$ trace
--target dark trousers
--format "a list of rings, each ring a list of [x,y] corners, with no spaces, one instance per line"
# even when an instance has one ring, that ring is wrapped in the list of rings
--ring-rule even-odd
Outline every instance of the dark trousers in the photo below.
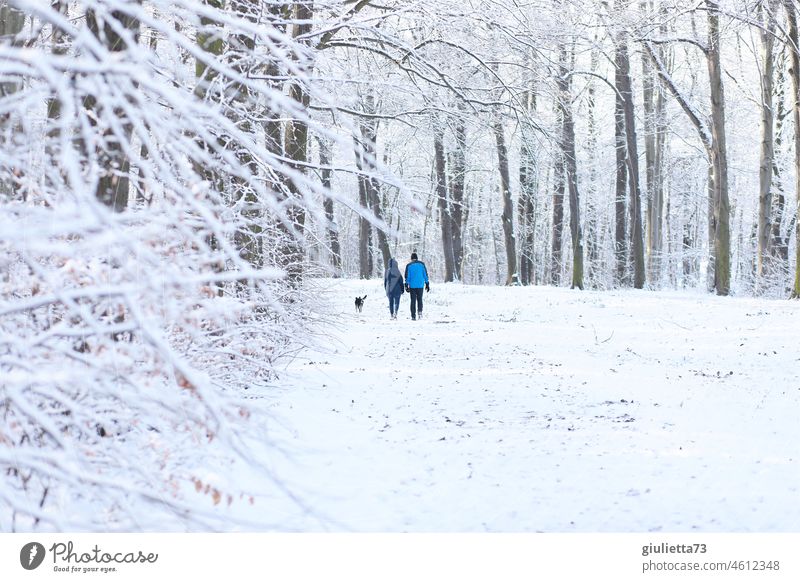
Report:
[[[417,311],[421,316],[423,309],[423,296],[424,288],[411,288],[410,293],[411,313],[412,319],[416,319]]]
[[[390,314],[393,315],[398,312],[400,300],[401,295],[394,295],[389,297],[389,304]]]

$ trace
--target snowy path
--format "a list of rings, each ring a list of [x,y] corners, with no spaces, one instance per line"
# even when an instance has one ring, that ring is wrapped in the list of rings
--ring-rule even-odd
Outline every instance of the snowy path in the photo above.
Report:
[[[299,530],[419,531],[800,531],[800,306],[797,302],[726,298],[680,293],[624,292],[579,292],[550,288],[496,288],[438,285],[426,297],[425,321],[410,321],[407,296],[402,297],[400,321],[389,321],[380,282],[339,281],[332,295],[343,326],[328,353],[306,353],[290,367],[291,383],[271,404],[279,425],[273,433],[289,454],[272,462],[279,474],[315,511],[298,517],[297,509],[260,500],[255,506]],[[369,294],[363,314],[355,314],[352,305],[355,294]]]

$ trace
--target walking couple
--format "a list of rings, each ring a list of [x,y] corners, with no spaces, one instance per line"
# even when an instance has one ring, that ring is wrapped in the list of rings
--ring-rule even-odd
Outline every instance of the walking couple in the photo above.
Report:
[[[412,252],[410,261],[405,268],[405,277],[401,274],[396,260],[391,258],[384,277],[384,284],[389,303],[390,314],[392,319],[397,319],[397,314],[399,307],[400,298],[404,290],[411,295],[411,320],[422,319],[423,305],[423,290],[430,291],[428,274],[425,264],[418,259],[417,252]]]

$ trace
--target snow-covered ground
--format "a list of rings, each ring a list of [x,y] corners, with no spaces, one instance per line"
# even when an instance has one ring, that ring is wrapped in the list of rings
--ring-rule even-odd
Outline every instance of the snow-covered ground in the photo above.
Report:
[[[268,395],[274,420],[269,465],[308,507],[303,513],[293,504],[258,497],[248,509],[290,529],[352,531],[535,531],[558,532],[599,531],[800,531],[800,303],[734,298],[676,292],[582,292],[550,287],[519,288],[437,285],[427,294],[423,321],[410,321],[408,295],[403,295],[400,320],[390,321],[380,281],[326,281],[339,324],[326,349],[305,352],[290,366],[281,391]],[[355,295],[368,295],[363,313],[354,313]]]

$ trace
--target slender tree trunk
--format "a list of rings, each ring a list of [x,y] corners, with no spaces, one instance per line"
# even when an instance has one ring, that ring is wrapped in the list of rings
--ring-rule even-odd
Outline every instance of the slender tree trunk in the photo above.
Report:
[[[708,52],[708,67],[710,83],[711,105],[712,164],[714,175],[714,204],[715,230],[714,245],[715,263],[714,276],[715,288],[718,295],[728,295],[730,291],[731,268],[730,259],[730,207],[728,193],[728,177],[725,126],[725,104],[720,53],[719,4],[717,0],[706,0],[709,33]]]
[[[638,149],[635,124],[633,94],[630,76],[630,64],[627,48],[627,42],[624,32],[619,32],[616,43],[616,65],[619,73],[616,77],[618,83],[617,89],[621,95],[623,103],[626,141],[628,178],[630,196],[629,211],[630,240],[633,268],[633,286],[637,289],[643,288],[645,281],[645,268],[641,211],[641,199],[638,162]]]
[[[435,190],[440,220],[445,269],[445,282],[453,282],[455,275],[453,229],[452,227],[453,221],[451,214],[451,205],[448,199],[448,193],[444,144],[444,133],[442,124],[437,120],[433,120]]]
[[[530,263],[529,259],[525,254],[525,245],[528,228],[526,210],[526,201],[523,192],[526,187],[527,171],[521,160],[519,176],[520,184],[520,195],[517,201],[517,231],[522,243],[518,246],[519,252],[518,260],[519,270],[519,283],[522,285],[530,285],[530,271],[529,267]]]
[[[551,256],[550,259],[550,281],[552,285],[558,286],[561,282],[561,276],[563,256],[563,236],[565,183],[564,155],[562,151],[556,151],[554,155],[554,186],[552,204]]]
[[[368,206],[375,218],[379,221],[383,221],[383,214],[379,183],[375,175],[377,168],[377,142],[378,122],[376,117],[369,117],[360,121],[360,131],[361,135],[360,142],[360,170],[371,175],[361,176],[366,195]],[[391,252],[385,228],[381,226],[376,226],[375,231],[380,252],[382,256],[384,269],[388,268],[388,263],[391,256]],[[376,112],[376,108],[373,95],[364,96],[364,110],[372,115]],[[370,274],[373,270],[371,264]]]
[[[538,163],[535,142],[535,119],[537,103],[537,97],[533,69],[535,63],[532,51],[525,58],[526,68],[530,71],[523,80],[524,90],[521,96],[522,106],[519,175],[520,192],[517,211],[518,220],[517,231],[520,242],[519,249],[519,264],[520,284],[525,285],[535,284],[534,258],[534,241],[536,221],[535,208],[538,185]]]
[[[796,241],[796,253],[795,278],[791,296],[795,298],[800,298],[800,43],[800,35],[798,31],[797,15],[793,2],[789,0],[784,0],[784,5],[787,13],[790,57],[791,57],[790,75],[792,79],[793,114],[795,129],[795,164],[797,207],[797,213],[795,217]]]
[[[5,45],[11,44],[19,46],[19,42],[15,38],[23,29],[25,22],[25,14],[11,5],[8,0],[0,0],[0,41]],[[0,98],[5,98],[19,91],[20,87],[20,82],[4,80],[0,82]]]
[[[586,277],[591,285],[597,282],[598,264],[600,259],[599,232],[600,217],[596,207],[598,178],[597,177],[597,155],[598,130],[596,116],[596,82],[593,78],[588,81],[587,90],[587,150],[588,180],[585,203],[586,212],[585,221],[586,226],[585,235],[587,249],[586,266]],[[595,75],[599,65],[599,39],[596,34],[594,41],[595,45],[591,52],[590,63],[590,71]]]
[[[648,278],[654,285],[661,277],[661,258],[664,236],[664,208],[663,169],[665,138],[666,131],[664,126],[665,98],[663,87],[657,83],[651,59],[642,51],[642,75],[644,122],[644,133],[647,199],[646,222],[646,253]],[[655,12],[652,0],[642,0],[641,5],[642,13],[646,18],[655,17]],[[659,29],[662,36],[666,36],[667,29],[664,18]],[[661,44],[657,49],[664,61],[665,50]]]
[[[652,265],[657,226],[654,222],[655,215],[654,211],[655,201],[654,197],[655,191],[655,152],[656,146],[655,113],[655,81],[651,61],[643,51],[641,55],[642,75],[643,136],[645,149],[645,165],[646,187],[645,196],[647,201],[646,224],[646,250],[648,269],[650,273],[650,278],[653,279]],[[645,0],[640,2],[642,16],[646,19],[652,16],[652,3]]]
[[[707,288],[709,292],[716,290],[715,289],[716,259],[715,242],[715,235],[717,227],[717,217],[715,211],[715,204],[716,194],[714,161],[715,157],[713,151],[709,150],[708,154],[709,158],[709,162],[707,174],[707,202],[706,206],[707,220],[708,263],[706,275],[707,275]]]
[[[9,0],[0,0],[0,38],[5,43],[13,42],[12,39],[22,31],[25,21],[25,14],[10,4]],[[0,84],[0,97],[5,97],[19,90],[18,84],[13,82],[3,81]]]
[[[338,232],[338,228],[335,220],[334,207],[334,200],[329,196],[325,196],[323,200],[323,206],[326,219],[326,237],[331,255],[331,264],[335,277],[341,276],[341,253]],[[320,165],[322,166],[320,172],[321,183],[326,192],[332,192],[332,160],[330,143],[324,138],[318,137]]]
[[[519,219],[518,230],[521,239],[520,252],[520,284],[525,285],[534,284],[534,261],[535,200],[537,189],[537,162],[533,148],[532,139],[523,128],[522,137],[520,168],[520,196],[518,202],[518,213]]]
[[[196,41],[200,49],[217,58],[222,56],[225,45],[223,28],[222,24],[204,16],[200,18],[201,28],[197,33]],[[210,99],[218,103],[222,101],[219,89],[215,84],[218,76],[217,71],[212,67],[208,67],[203,59],[197,58],[195,62],[195,71],[196,83],[194,91],[195,96],[201,100]],[[226,189],[219,175],[204,166],[200,159],[193,162],[196,174],[212,185],[214,189],[222,195]],[[210,234],[207,238],[207,243],[212,252],[219,249],[220,243],[215,234]],[[216,9],[222,9],[224,0],[203,0],[204,4]],[[222,143],[210,144],[201,140],[199,145],[202,150],[207,151],[217,147],[222,147]],[[218,260],[214,266],[215,272],[222,272],[225,267],[224,262]],[[224,285],[221,281],[216,283],[217,293],[221,297],[224,293]]]
[[[196,40],[201,50],[217,57],[222,55],[225,44],[221,24],[204,16],[200,18],[201,28],[197,33]],[[209,68],[203,60],[198,58],[195,62],[195,74],[197,81],[194,94],[203,100],[208,96],[210,87],[217,76],[215,69]],[[218,10],[223,8],[224,4],[223,0],[203,0],[204,4]]]
[[[98,200],[115,211],[120,213],[128,206],[130,185],[130,162],[124,148],[130,141],[133,129],[131,123],[125,119],[124,111],[120,110],[114,113],[123,120],[121,124],[123,129],[122,135],[115,135],[111,129],[104,133],[103,142],[98,153],[100,167],[102,168],[95,194]],[[120,33],[120,28],[132,33],[133,42],[138,42],[139,21],[122,11],[113,11],[110,15],[110,21],[99,20],[94,10],[88,10],[86,14],[87,25],[93,36],[111,52],[121,52],[130,49],[125,38]],[[95,94],[84,99],[84,106],[91,111],[97,111],[105,106]],[[83,147],[92,147],[89,143]],[[91,113],[90,118],[97,117]]]
[[[772,0],[767,6],[763,24],[764,28],[760,31],[762,64],[761,79],[761,126],[762,132],[759,172],[759,209],[757,231],[757,263],[756,267],[757,289],[760,290],[762,280],[768,270],[768,262],[772,255],[770,247],[771,237],[772,194],[771,187],[774,162],[774,112],[773,108],[774,72],[774,34],[776,25],[774,9],[776,1]]]
[[[625,284],[627,270],[628,248],[626,234],[626,219],[627,175],[627,150],[625,128],[625,106],[624,101],[619,91],[617,91],[615,102],[615,132],[616,166],[615,211],[615,285],[620,286]],[[622,84],[620,67],[615,67],[615,86],[618,87]]]
[[[25,14],[10,5],[8,0],[0,0],[0,44],[16,46],[20,46],[20,42],[15,38],[22,30],[25,25]],[[0,202],[7,197],[16,198],[24,198],[26,194],[20,183],[24,169],[18,168],[6,168],[0,175]],[[8,115],[2,114],[0,118],[0,151],[13,146],[14,142],[20,140],[19,136],[23,129],[19,123],[10,124]],[[9,97],[22,88],[21,80],[2,80],[0,84],[0,100]],[[48,140],[48,144],[55,141]]]
[[[570,229],[572,242],[573,256],[572,266],[573,270],[571,288],[583,289],[583,257],[582,234],[580,223],[580,204],[577,177],[577,170],[575,144],[574,124],[570,113],[564,124],[564,139],[565,163],[568,187],[570,208]]]
[[[379,182],[376,178],[370,177],[366,182],[368,198],[372,212],[376,219],[381,222],[384,221],[382,205],[382,199]],[[383,269],[388,268],[389,261],[391,257],[391,251],[386,231],[384,226],[376,226],[375,230],[378,246],[383,262]],[[375,172],[376,168],[372,167],[370,171]]]
[[[51,138],[57,139],[60,134],[57,125],[52,122],[60,118],[62,105],[60,100],[56,95],[47,100],[47,114],[50,124],[48,136]],[[65,33],[61,28],[53,26],[51,41],[51,48],[52,54],[61,57],[67,53],[68,47],[65,41]],[[62,17],[66,17],[68,6],[66,1],[58,0],[52,3],[52,8],[59,13]]]
[[[229,198],[242,208],[241,213],[242,224],[238,226],[234,234],[234,243],[240,256],[256,270],[264,265],[263,240],[264,214],[261,202],[250,184],[250,180],[258,175],[258,166],[253,156],[247,151],[243,149],[236,153],[237,159],[249,172],[249,176],[236,176],[231,180]],[[227,55],[232,69],[245,78],[254,70],[253,56],[255,47],[254,39],[248,34],[235,34],[230,36],[229,47]],[[251,123],[248,113],[253,110],[253,102],[250,89],[244,83],[232,82],[229,96],[232,106],[228,114],[231,119],[243,132],[254,134],[254,128]],[[230,8],[232,12],[245,21],[256,23],[259,16],[259,3],[255,0],[231,0]],[[246,282],[238,282],[241,291],[246,288]]]
[[[572,239],[572,288],[583,289],[583,245],[580,221],[580,199],[578,189],[578,174],[575,156],[575,129],[571,118],[564,125],[564,142],[566,153],[566,165],[569,194],[569,226]]]
[[[652,226],[649,237],[650,243],[650,285],[658,284],[661,278],[662,268],[662,254],[664,242],[669,234],[664,231],[669,227],[665,222],[665,216],[670,216],[665,210],[666,199],[664,185],[664,173],[667,137],[666,104],[666,96],[663,87],[659,84],[656,89],[654,110],[655,120],[655,142],[653,187],[650,214],[650,222]]]
[[[305,227],[305,206],[299,201],[302,197],[301,187],[292,178],[287,178],[286,185],[287,196],[291,201],[287,206],[287,217],[295,232],[286,234],[281,251],[281,264],[287,273],[287,277],[291,285],[295,286],[299,285],[304,269],[305,250],[298,237]],[[294,171],[301,174],[305,174],[308,157],[308,125],[304,119],[294,118],[287,121],[284,136],[284,154],[290,161],[290,165]],[[293,16],[292,35],[294,39],[304,38],[311,32],[314,13],[312,0],[294,3],[290,8]],[[306,87],[295,79],[289,85],[289,96],[302,110],[307,111],[310,103],[310,96]],[[306,63],[300,66],[310,68],[310,64]],[[295,60],[301,62],[299,55]]]
[[[463,272],[464,252],[463,231],[466,214],[465,206],[466,152],[467,145],[466,138],[466,122],[462,115],[455,121],[454,134],[455,146],[451,156],[450,173],[450,188],[453,246],[453,254],[455,277],[463,282]]]
[[[683,224],[682,239],[682,263],[683,287],[685,288],[687,284],[687,280],[697,272],[697,261],[695,249],[697,236],[696,237],[697,221],[692,221],[690,216]],[[688,206],[690,204],[688,191],[683,197],[683,203]]]
[[[269,103],[264,112],[264,128],[265,144],[269,151],[277,155],[283,155],[283,123],[281,113],[275,109],[270,108]],[[270,86],[277,90],[282,90],[282,82],[279,80],[280,76],[279,57],[270,54],[264,67],[264,74]],[[272,27],[281,33],[285,33],[286,26],[283,22],[283,14],[288,7],[278,2],[272,2],[265,5]],[[272,187],[276,190],[282,188],[280,184],[274,183]]]
[[[510,185],[510,180],[508,156],[502,123],[498,117],[493,124],[498,157],[498,165],[500,176],[500,186],[503,203],[502,224],[505,242],[507,267],[506,285],[518,284],[518,277],[516,261],[516,247],[513,223],[513,206]]]
[[[61,116],[62,104],[59,95],[55,94],[47,99],[47,138],[45,146],[46,159],[51,161],[56,159],[59,154],[61,130],[59,122]],[[66,36],[62,29],[54,26],[51,35],[50,42],[52,54],[58,57],[62,57],[67,53],[68,47]],[[51,7],[63,17],[67,16],[68,4],[64,1],[52,2]],[[50,187],[59,187],[49,175],[46,179]]]
[[[369,279],[372,275],[371,239],[372,235],[371,223],[363,214],[359,214],[359,277],[362,279]],[[362,209],[362,213],[367,212],[370,206],[369,201],[367,182],[368,178],[360,173],[358,177],[359,204]],[[354,137],[355,155],[357,168],[360,172],[364,172],[364,164],[362,158],[362,146],[358,139]]]
[[[13,39],[23,30],[25,20],[25,14],[10,5],[8,0],[0,0],[0,45],[13,44],[18,46],[19,42]],[[4,176],[0,176],[0,201],[4,197],[16,197],[19,190],[19,181],[21,168],[15,168],[13,172],[9,172]],[[6,148],[5,143],[13,143],[12,141],[21,128],[17,125],[9,126],[7,115],[1,115],[0,120],[0,152]],[[20,83],[16,81],[0,81],[0,99],[10,96],[20,90]],[[54,140],[48,140],[49,144]]]
[[[141,206],[145,204],[151,204],[153,199],[153,192],[148,196],[147,188],[148,178],[153,178],[154,176],[147,176],[148,171],[145,167],[145,162],[149,157],[149,151],[146,143],[141,143],[139,157],[140,163],[138,170],[135,189],[137,206]],[[158,34],[152,30],[148,45],[151,54],[157,54],[158,44]],[[61,104],[57,99],[53,99],[48,106],[48,118],[53,112],[56,116],[60,116],[60,110]],[[51,113],[51,105],[55,109]],[[56,41],[54,37],[54,46]]]
[[[580,223],[580,212],[574,125],[572,113],[572,99],[568,74],[566,46],[560,46],[559,75],[557,79],[562,125],[561,149],[563,154],[570,208],[570,229],[573,251],[571,288],[583,289],[583,258],[582,235]]]
[[[785,105],[786,79],[785,73],[787,53],[790,49],[785,45],[778,55],[775,104],[776,108],[774,139],[774,150],[772,174],[772,193],[771,240],[769,246],[772,252],[771,262],[775,265],[785,265],[787,269],[789,260],[788,241],[789,235],[783,236],[782,226],[786,208],[786,197],[783,186],[782,173],[778,160],[783,152],[783,129],[784,121],[790,114]]]

